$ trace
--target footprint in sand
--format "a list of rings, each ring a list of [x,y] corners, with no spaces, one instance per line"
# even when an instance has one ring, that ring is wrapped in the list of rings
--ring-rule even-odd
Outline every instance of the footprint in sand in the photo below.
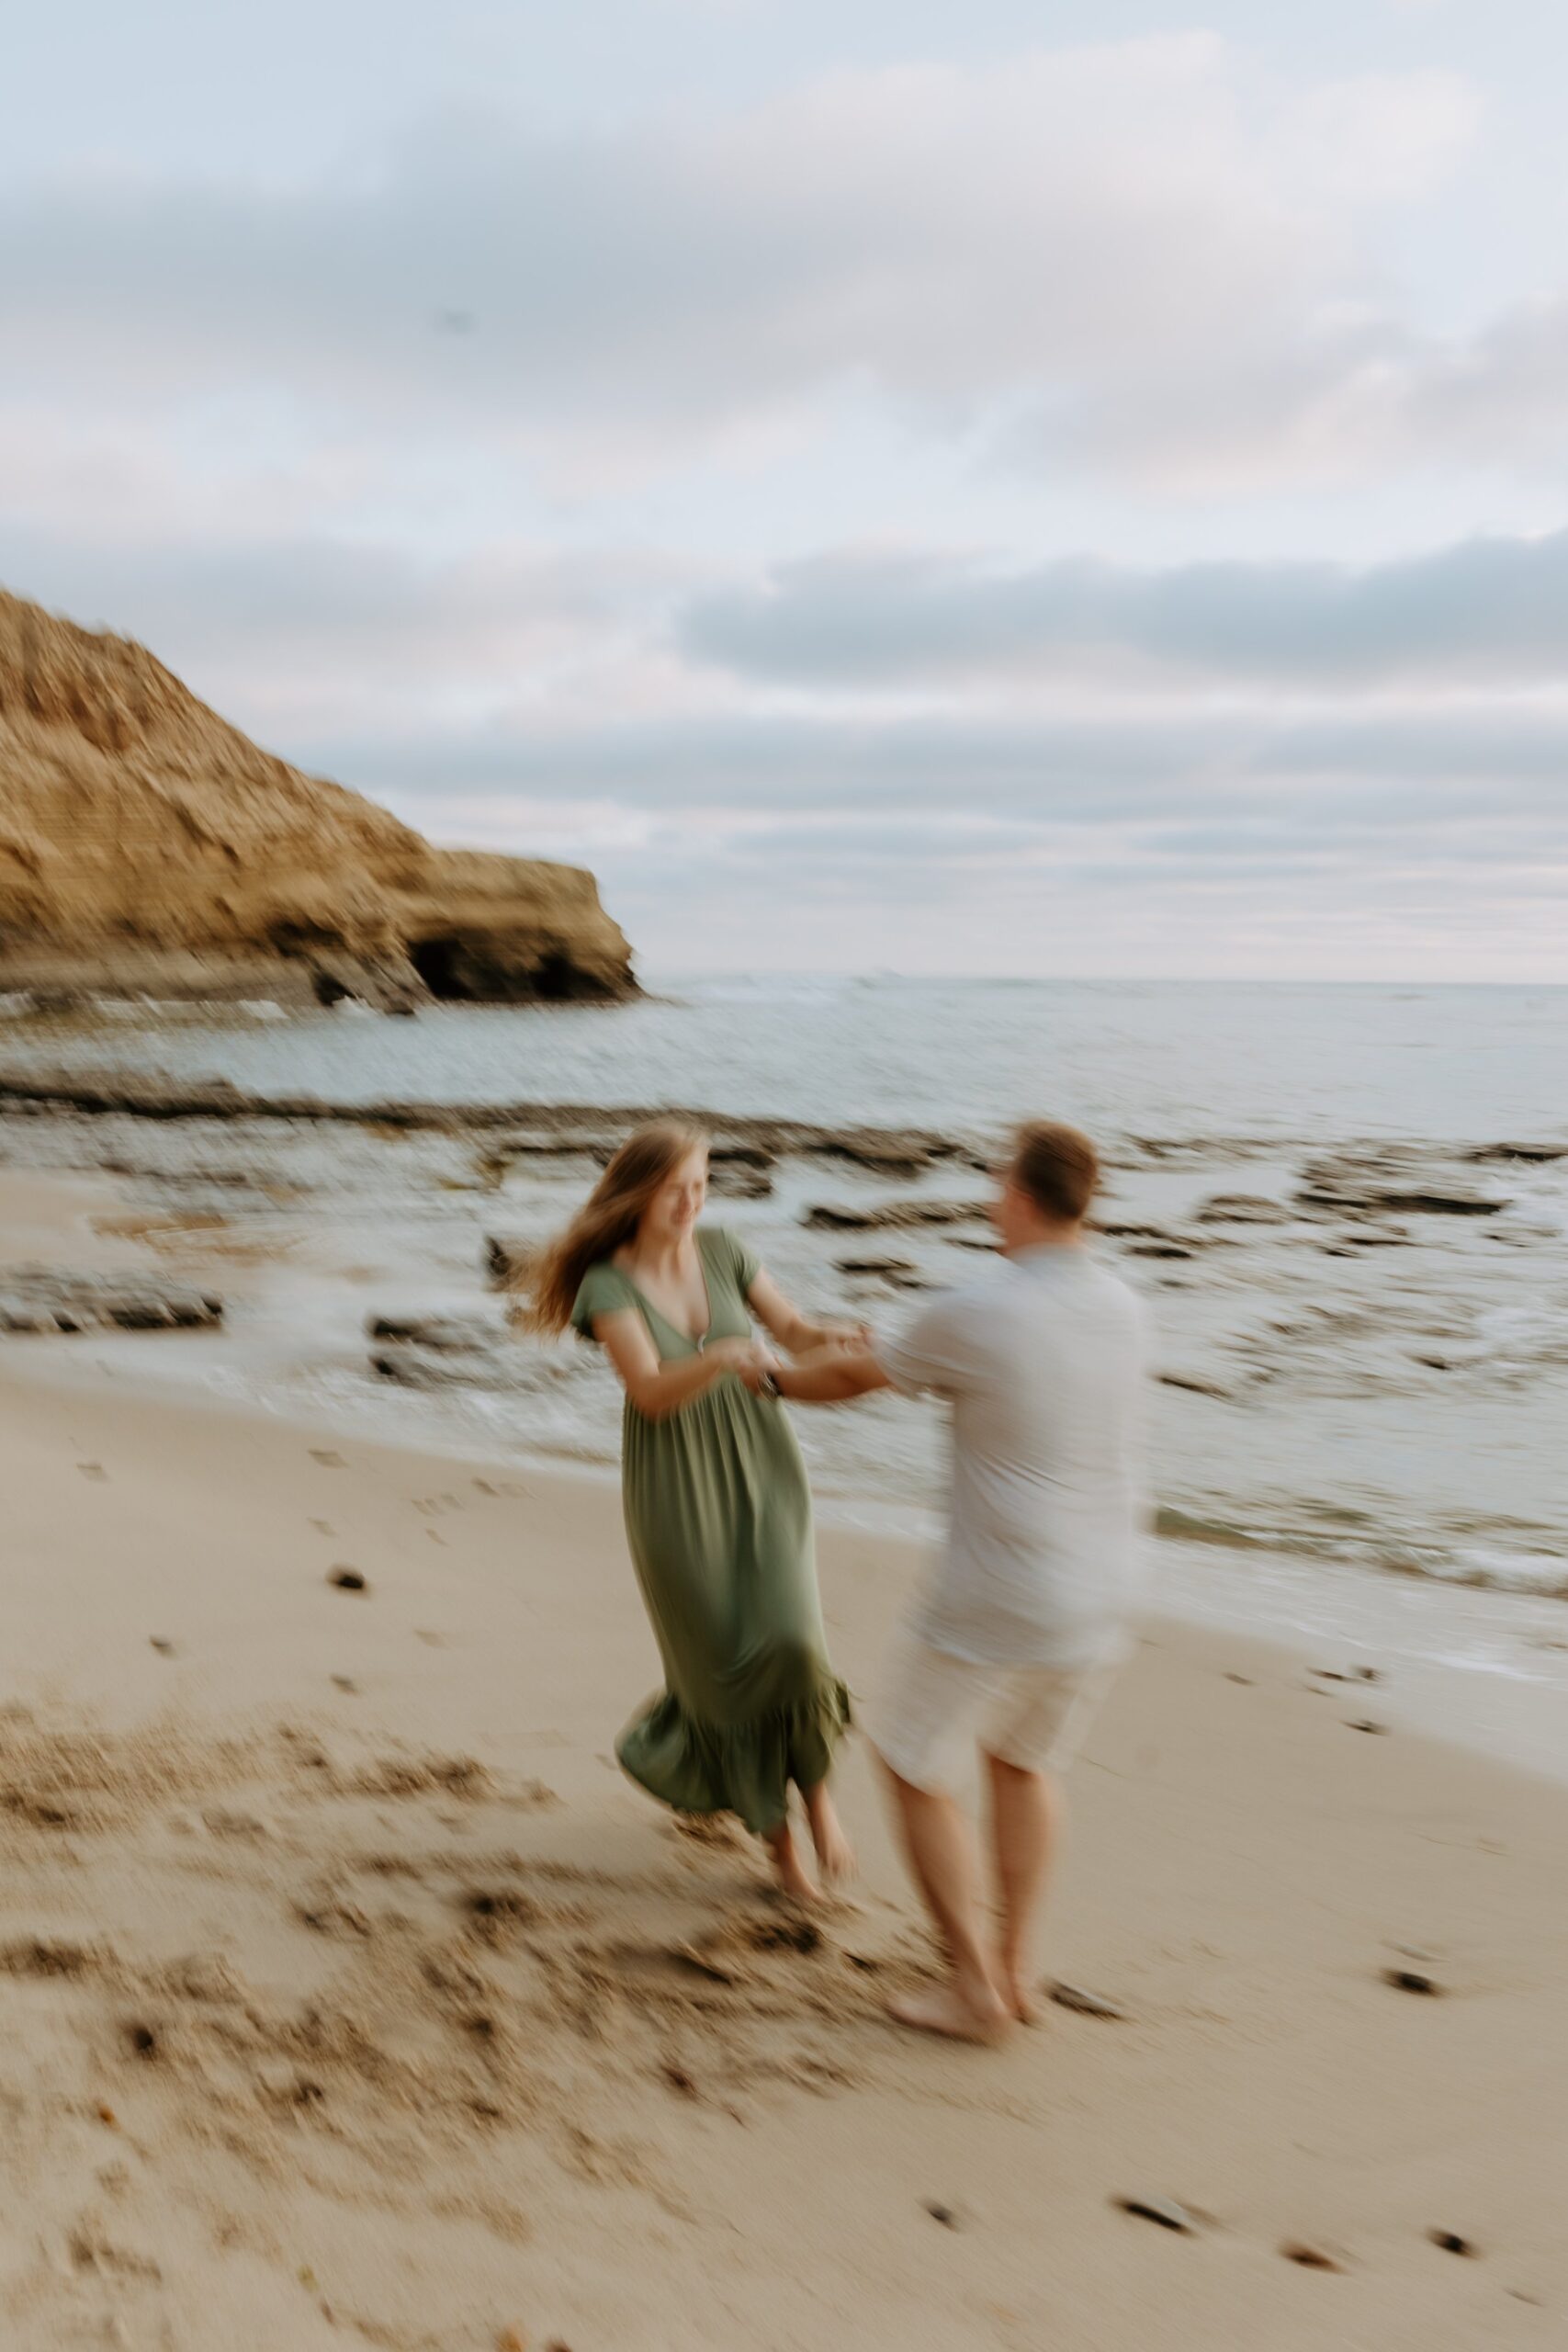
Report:
[[[344,1457],[336,1451],[310,1448],[311,1458],[322,1466],[339,1468],[347,1466]]]
[[[84,1476],[95,1482],[107,1482],[108,1475],[102,1464],[98,1463],[79,1463],[76,1466]]]

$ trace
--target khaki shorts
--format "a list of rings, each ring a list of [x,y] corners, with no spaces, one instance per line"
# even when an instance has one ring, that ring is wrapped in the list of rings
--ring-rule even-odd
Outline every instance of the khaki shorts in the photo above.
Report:
[[[897,1637],[869,1722],[869,1736],[881,1757],[902,1781],[929,1792],[948,1792],[962,1774],[966,1753],[976,1743],[988,1754],[1022,1770],[1061,1772],[1070,1764],[1118,1669],[1119,1661],[1083,1668],[992,1665],[967,1661],[934,1647],[906,1627]]]

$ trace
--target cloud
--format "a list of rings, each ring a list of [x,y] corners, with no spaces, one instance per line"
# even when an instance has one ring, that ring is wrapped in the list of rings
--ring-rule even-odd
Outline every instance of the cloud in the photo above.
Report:
[[[377,167],[312,184],[189,186],[121,175],[14,188],[0,326],[14,381],[38,393],[156,408],[242,382],[266,387],[332,430],[351,415],[399,432],[474,430],[537,461],[546,450],[654,466],[818,403],[849,386],[871,387],[942,432],[986,428],[1014,451],[1132,458],[1201,424],[1201,387],[1224,408],[1227,386],[1254,387],[1251,432],[1293,465],[1302,398],[1323,404],[1390,328],[1335,323],[1376,313],[1384,293],[1359,253],[1364,217],[1424,194],[1451,170],[1475,133],[1475,96],[1451,74],[1370,77],[1295,92],[1211,35],[1189,34],[1040,51],[981,69],[936,64],[841,73],[744,107],[662,113],[570,131],[470,114],[429,119],[388,147]],[[1258,391],[1290,394],[1271,435]]]
[[[1166,677],[1293,686],[1390,687],[1422,680],[1446,688],[1457,680],[1557,684],[1568,667],[1568,531],[1532,539],[1475,539],[1423,556],[1360,570],[1318,562],[1192,563],[1153,571],[1078,558],[1011,571],[943,556],[850,554],[779,567],[757,588],[723,590],[694,601],[682,618],[682,643],[693,657],[756,681],[820,688],[928,691],[935,684]]]
[[[37,529],[9,534],[5,551],[8,585],[79,620],[141,639],[199,695],[254,732],[354,726],[367,711],[398,711],[404,725],[468,724],[483,709],[598,706],[613,679],[613,697],[624,711],[678,699],[678,687],[658,649],[660,616],[692,581],[692,568],[647,549],[573,549],[497,539],[452,557],[420,551],[393,541],[210,531],[175,540],[131,535],[101,539]]]

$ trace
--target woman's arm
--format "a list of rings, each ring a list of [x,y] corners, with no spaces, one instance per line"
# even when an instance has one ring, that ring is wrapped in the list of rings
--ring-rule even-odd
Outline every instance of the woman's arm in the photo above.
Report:
[[[840,1344],[863,1342],[866,1335],[865,1326],[847,1323],[815,1322],[805,1317],[765,1271],[756,1274],[749,1293],[749,1304],[758,1318],[780,1346],[796,1359]]]
[[[693,1357],[667,1365],[661,1364],[639,1312],[630,1307],[593,1316],[592,1333],[606,1351],[631,1401],[647,1419],[657,1420],[668,1417],[716,1384],[727,1374],[762,1366],[767,1353],[756,1341],[737,1338],[721,1339]]]
[[[848,1401],[893,1385],[873,1351],[863,1347],[833,1346],[791,1363],[766,1367],[780,1395],[792,1402],[829,1404]],[[748,1386],[757,1388],[762,1374],[747,1368],[741,1372]]]

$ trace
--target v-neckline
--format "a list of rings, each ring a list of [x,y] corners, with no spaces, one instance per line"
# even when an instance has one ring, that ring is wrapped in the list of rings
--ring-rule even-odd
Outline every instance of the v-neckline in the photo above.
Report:
[[[704,1237],[699,1229],[694,1238],[708,1317],[701,1335],[694,1338],[678,1326],[659,1307],[629,1272],[623,1269],[618,1269],[636,1295],[646,1314],[655,1317],[686,1347],[694,1352],[702,1352],[713,1334],[715,1315]]]

